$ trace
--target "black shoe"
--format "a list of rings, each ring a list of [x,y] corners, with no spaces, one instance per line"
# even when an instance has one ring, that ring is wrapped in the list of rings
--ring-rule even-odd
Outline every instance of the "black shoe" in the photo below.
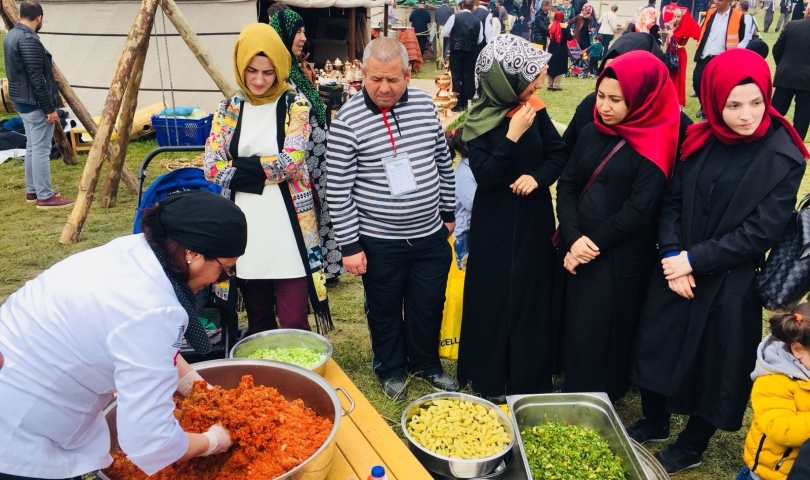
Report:
[[[693,452],[685,447],[679,445],[676,443],[669,446],[665,449],[655,454],[654,457],[659,461],[666,471],[670,475],[680,472],[684,470],[697,467],[701,465],[703,460],[702,453]]]
[[[405,401],[407,397],[408,389],[403,377],[395,377],[384,380],[379,380],[385,396],[395,401]]]
[[[705,115],[702,109],[699,109],[696,113],[696,117],[699,119],[705,119]]]
[[[669,421],[663,426],[654,424],[654,423],[646,419],[641,419],[631,426],[626,428],[627,434],[634,440],[640,444],[668,440],[670,433]]]
[[[430,384],[436,391],[443,392],[455,392],[459,390],[459,385],[454,379],[445,373],[435,374],[437,375],[424,376],[418,373],[416,376]]]
[[[781,30],[777,28],[776,30],[775,28],[775,33],[777,33]]]

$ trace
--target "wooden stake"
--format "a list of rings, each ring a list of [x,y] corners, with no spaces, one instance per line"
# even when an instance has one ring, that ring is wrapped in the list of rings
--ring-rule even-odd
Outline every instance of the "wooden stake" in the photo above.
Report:
[[[133,77],[126,89],[123,100],[117,131],[116,141],[112,148],[112,153],[102,193],[101,203],[104,208],[111,208],[115,206],[117,201],[117,195],[123,167],[125,163],[132,125],[137,108],[137,101],[145,62],[148,50],[150,31],[147,30],[143,48],[136,53],[136,61],[133,67]]]
[[[101,122],[96,132],[79,185],[79,191],[72,211],[59,239],[60,243],[67,244],[76,242],[87,217],[98,181],[105,153],[107,153],[113,128],[120,109],[124,92],[127,88],[138,53],[145,48],[147,33],[151,30],[159,0],[142,0],[140,8],[126,41],[122,55],[118,63],[102,114]]]
[[[55,62],[53,62],[53,70],[55,79],[60,92],[74,113],[89,135],[95,137],[97,127],[89,112],[75,93],[70,84]],[[0,9],[0,13],[9,31],[19,20],[19,11],[14,0],[2,0],[2,9]],[[122,173],[122,177],[131,194],[136,195],[138,190],[138,183],[130,169],[125,165]]]
[[[175,28],[186,43],[199,62],[226,98],[230,98],[236,94],[236,90],[226,78],[219,70],[209,52],[200,42],[198,37],[186,20],[179,8],[173,0],[160,0],[161,7]]]

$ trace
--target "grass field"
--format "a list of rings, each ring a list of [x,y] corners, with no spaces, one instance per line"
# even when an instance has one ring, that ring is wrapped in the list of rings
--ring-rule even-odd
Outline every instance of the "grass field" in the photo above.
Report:
[[[24,201],[23,163],[18,160],[10,160],[0,166],[0,302],[4,300],[28,280],[68,255],[103,244],[114,238],[131,233],[136,200],[122,185],[116,208],[104,209],[95,201],[83,230],[79,244],[65,246],[57,242],[69,210],[39,211]],[[332,313],[337,327],[329,336],[335,346],[335,359],[397,432],[403,403],[390,401],[382,395],[371,369],[371,353],[362,305],[362,285],[358,279],[346,274],[330,292]],[[731,479],[739,468],[744,431],[732,433],[721,432],[712,441],[702,466],[677,477],[684,479]],[[557,122],[567,123],[581,99],[593,89],[594,81],[565,78],[562,92],[541,92],[550,113]],[[78,166],[67,166],[58,160],[51,163],[54,187],[65,197],[74,199],[86,157],[80,154]],[[132,142],[128,150],[127,163],[134,172],[145,155],[157,146],[154,140]],[[615,406],[625,421],[631,421],[641,416],[638,395],[634,392]],[[413,380],[408,401],[432,391],[422,382]],[[164,172],[157,158],[149,169],[149,180]],[[435,67],[428,63],[416,77],[431,78],[435,73]],[[692,117],[697,109],[697,101],[691,97],[685,111]],[[684,418],[678,417],[673,420],[674,434],[684,426]],[[801,187],[800,196],[810,192],[810,183],[806,177]],[[772,45],[777,34],[764,34],[765,41]],[[447,372],[455,373],[455,364],[444,361]],[[693,64],[689,62],[689,79]]]

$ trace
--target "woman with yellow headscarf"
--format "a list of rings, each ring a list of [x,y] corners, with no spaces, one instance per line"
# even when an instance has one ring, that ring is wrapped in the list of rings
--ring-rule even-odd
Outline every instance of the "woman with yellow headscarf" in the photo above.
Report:
[[[307,302],[311,303],[319,332],[324,333],[332,328],[325,284],[325,277],[312,189],[312,181],[305,164],[305,152],[311,131],[309,104],[304,96],[291,89],[288,81],[291,65],[290,54],[276,31],[268,25],[256,23],[243,28],[234,48],[234,75],[240,90],[236,95],[223,101],[215,114],[211,133],[205,144],[205,173],[208,180],[221,186],[223,195],[233,200],[244,211],[248,225],[247,251],[236,263],[236,283],[241,290],[248,316],[248,335],[280,327],[310,330],[307,314]],[[216,293],[222,297],[223,288],[216,288]]]

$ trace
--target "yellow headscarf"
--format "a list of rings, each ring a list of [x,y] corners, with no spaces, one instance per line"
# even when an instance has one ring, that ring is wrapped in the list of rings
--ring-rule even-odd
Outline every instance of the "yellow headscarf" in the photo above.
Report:
[[[234,71],[237,83],[247,101],[253,105],[263,105],[274,101],[280,97],[289,87],[286,82],[291,66],[291,56],[277,32],[267,24],[259,23],[247,25],[241,32],[234,47]],[[272,86],[262,95],[254,95],[245,83],[244,78],[244,72],[250,62],[260,52],[264,53],[274,65],[276,73],[276,83]]]

